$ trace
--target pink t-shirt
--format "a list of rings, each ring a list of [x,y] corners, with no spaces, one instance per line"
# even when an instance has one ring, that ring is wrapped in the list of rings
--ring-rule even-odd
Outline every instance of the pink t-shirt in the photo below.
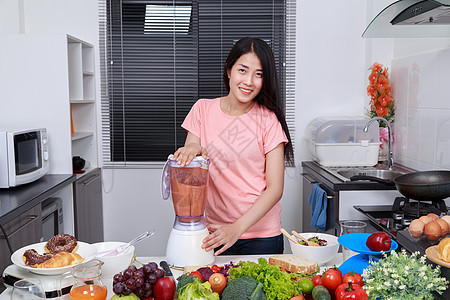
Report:
[[[228,224],[232,223],[245,213],[254,203],[266,188],[265,163],[265,155],[281,143],[286,143],[288,140],[275,114],[259,104],[255,104],[249,112],[240,116],[228,116],[220,108],[220,98],[215,99],[201,99],[196,102],[182,124],[183,128],[200,138],[201,144],[207,151],[211,162],[209,170],[210,177],[205,215],[207,223],[218,224]],[[281,224],[281,206],[279,201],[264,217],[242,235],[242,239],[272,237],[280,234]]]

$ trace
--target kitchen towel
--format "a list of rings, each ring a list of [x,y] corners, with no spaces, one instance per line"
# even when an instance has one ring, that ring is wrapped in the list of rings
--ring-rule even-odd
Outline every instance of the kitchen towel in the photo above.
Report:
[[[327,208],[327,194],[318,184],[314,184],[311,193],[309,197],[308,202],[311,208],[311,213],[312,217],[311,226],[315,228],[320,232],[324,232],[326,229],[326,224],[327,216],[326,212]]]

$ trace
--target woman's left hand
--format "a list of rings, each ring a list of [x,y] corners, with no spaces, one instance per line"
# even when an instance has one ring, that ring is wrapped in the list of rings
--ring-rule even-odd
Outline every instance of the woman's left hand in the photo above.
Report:
[[[232,246],[240,237],[242,233],[240,231],[236,224],[223,225],[211,224],[207,226],[210,233],[203,241],[202,248],[206,251],[214,250],[216,248],[223,245],[223,247],[213,254],[217,255],[220,254]]]

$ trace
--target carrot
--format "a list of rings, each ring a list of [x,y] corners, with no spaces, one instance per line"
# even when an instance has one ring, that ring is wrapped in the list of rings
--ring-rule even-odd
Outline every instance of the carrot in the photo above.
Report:
[[[215,273],[211,275],[209,279],[209,283],[211,284],[211,289],[212,291],[217,293],[220,295],[226,286],[227,282],[227,281],[224,275],[220,273]]]

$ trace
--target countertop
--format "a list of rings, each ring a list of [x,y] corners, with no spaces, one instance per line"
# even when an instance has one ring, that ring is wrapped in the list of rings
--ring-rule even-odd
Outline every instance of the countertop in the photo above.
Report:
[[[257,262],[258,259],[262,257],[267,259],[271,255],[266,256],[258,255],[247,255],[243,256],[216,256],[214,264],[221,265],[232,262],[236,263],[240,261],[252,261]],[[324,265],[320,265],[320,273],[332,266],[339,265],[342,263],[342,253],[337,253],[336,257],[332,260]],[[165,260],[165,257],[161,256],[157,256],[153,257],[137,257],[137,261],[142,263],[155,262],[159,265],[159,262]],[[114,294],[112,291],[112,277],[103,277],[102,281],[108,288],[108,294],[107,299],[110,299]],[[11,287],[8,287],[0,296],[0,300],[10,300]],[[171,268],[172,273],[174,278],[176,279],[183,274],[182,270]],[[63,300],[69,300],[69,296],[67,295],[61,298]]]
[[[0,189],[0,224],[4,224],[12,220],[57,192],[61,189],[72,183],[76,180],[76,176],[72,174],[48,174],[37,180],[31,183],[6,189]]]

